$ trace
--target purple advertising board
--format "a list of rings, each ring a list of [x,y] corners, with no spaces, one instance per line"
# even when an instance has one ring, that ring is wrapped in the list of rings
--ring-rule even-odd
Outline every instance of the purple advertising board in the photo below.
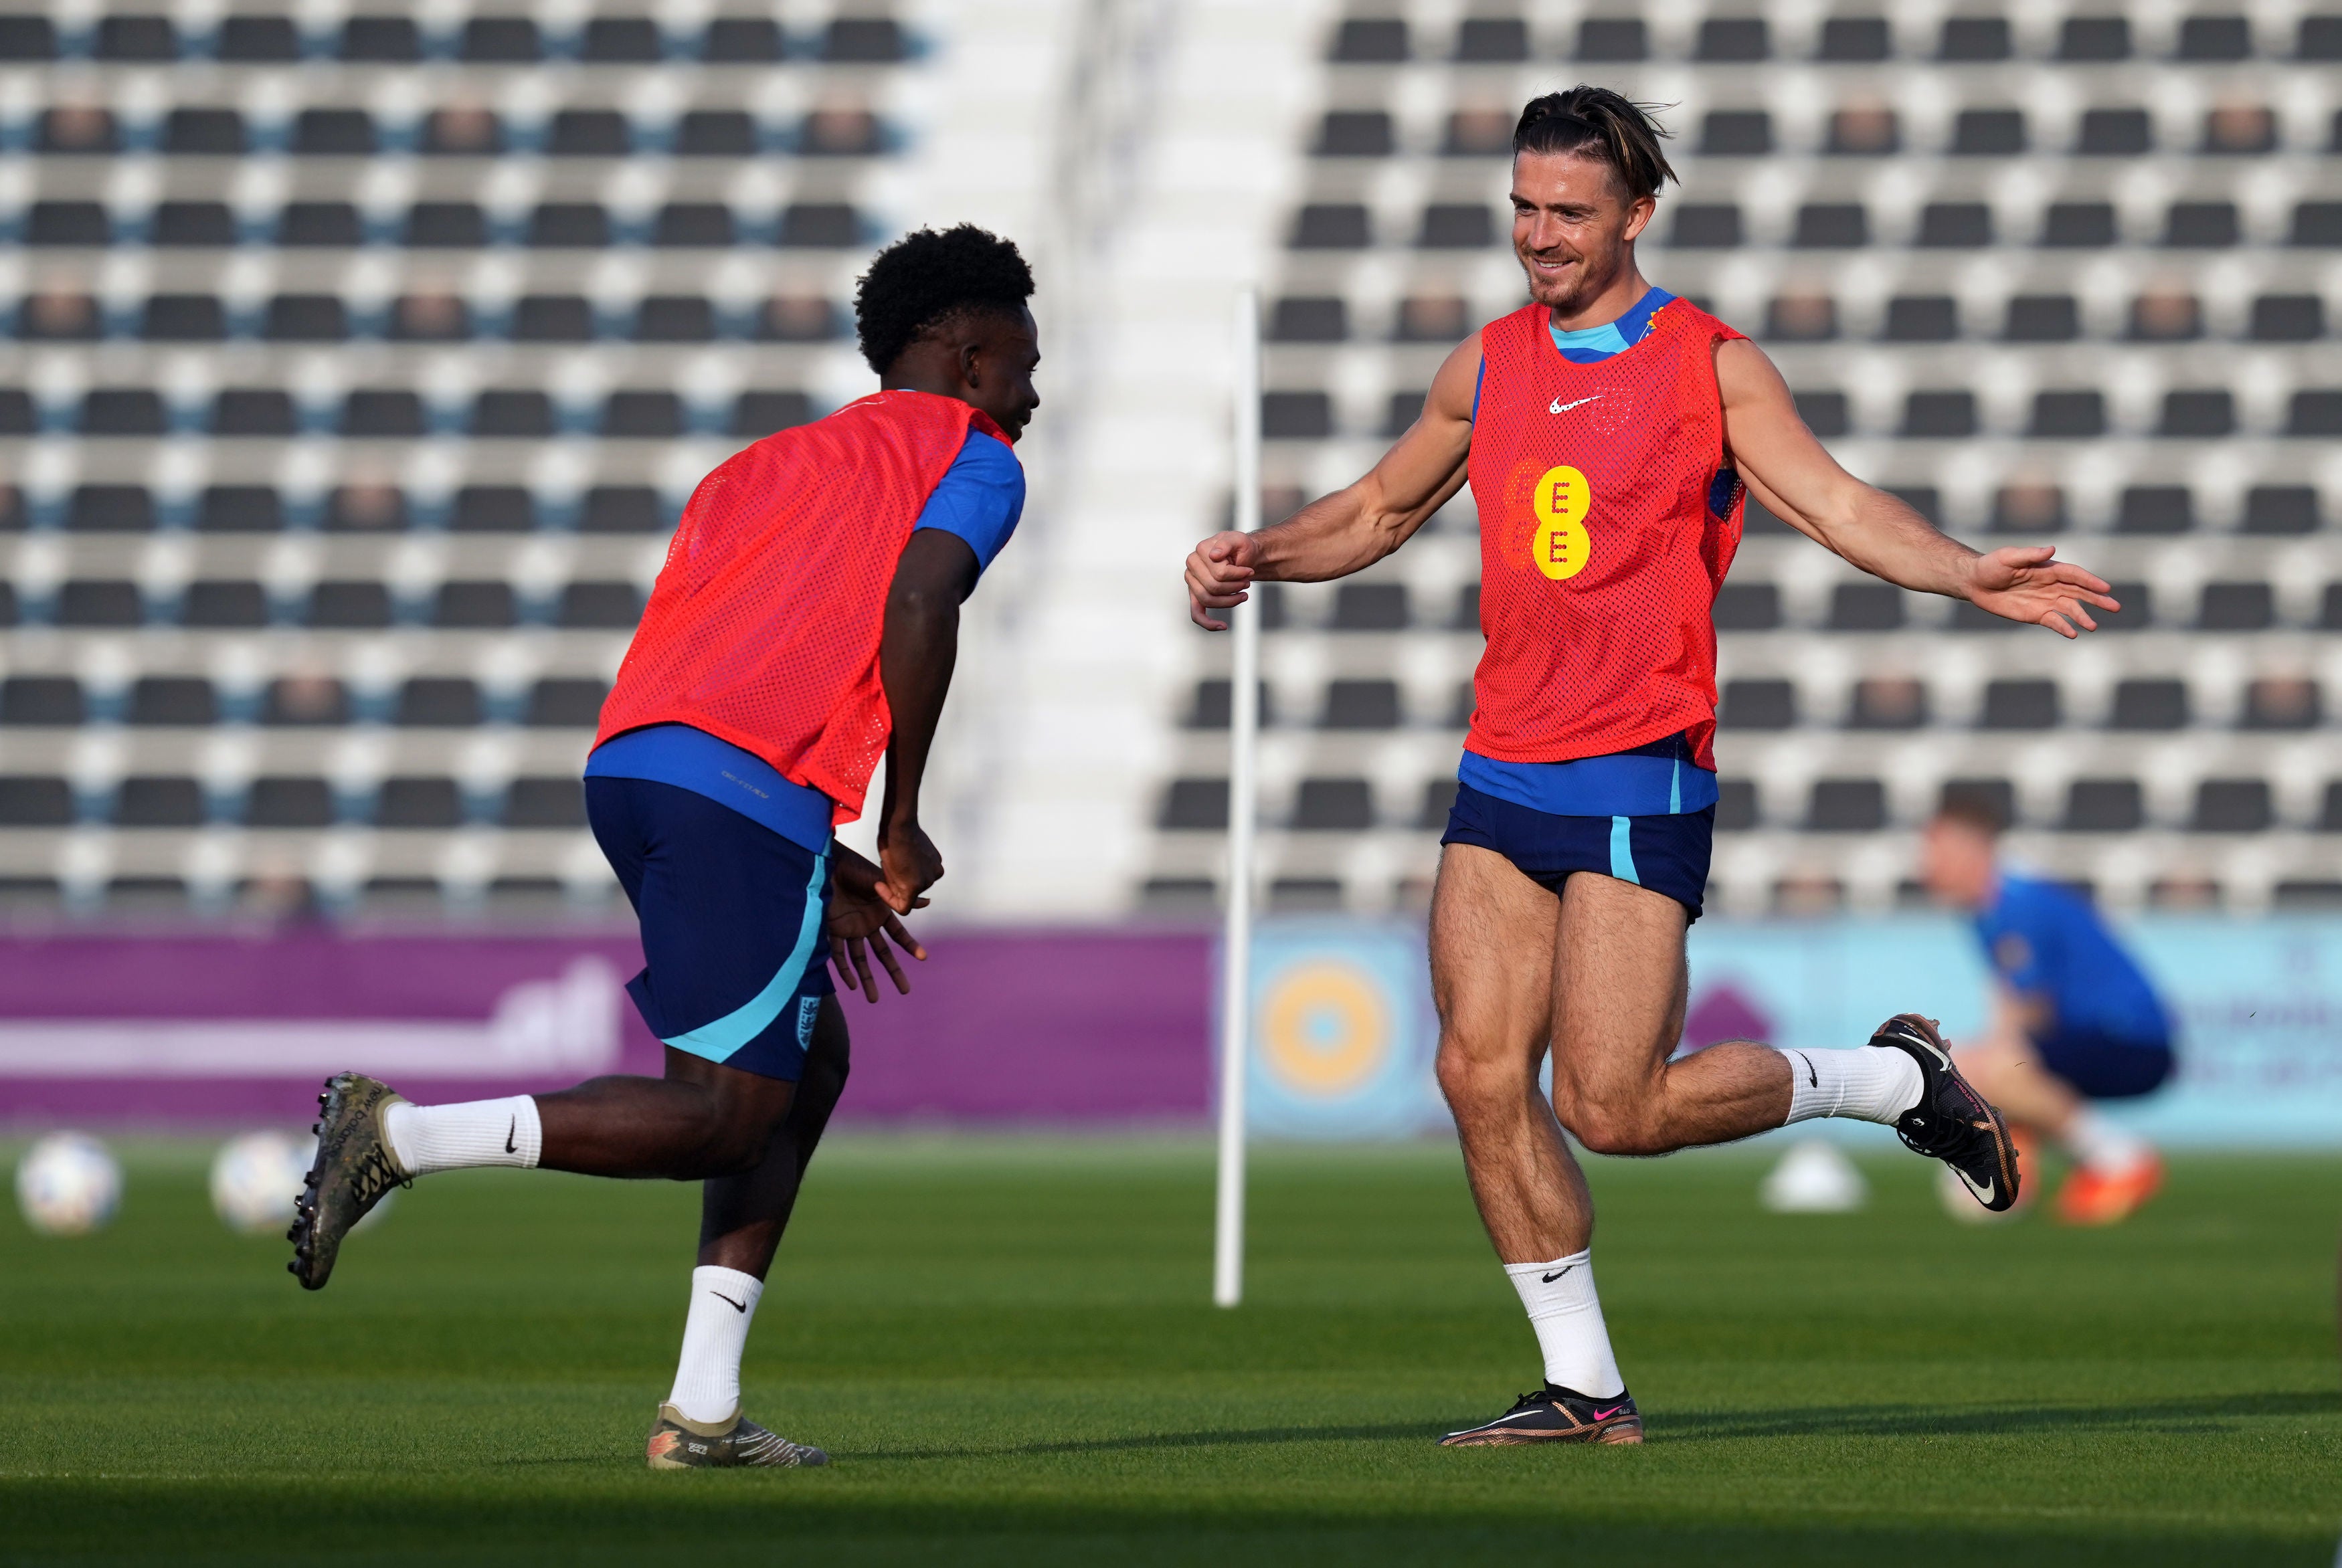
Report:
[[[344,1068],[372,1072],[424,1103],[555,1089],[603,1073],[658,1073],[662,1052],[622,990],[642,958],[630,934],[348,934],[315,927],[266,934],[132,934],[85,930],[0,935],[0,1124],[155,1126],[288,1123],[308,1117],[321,1079]],[[930,962],[912,965],[913,994],[844,998],[854,1037],[853,1069],[840,1122],[905,1124],[1200,1124],[1210,1102],[1211,941],[1195,933],[948,930],[926,934]]]

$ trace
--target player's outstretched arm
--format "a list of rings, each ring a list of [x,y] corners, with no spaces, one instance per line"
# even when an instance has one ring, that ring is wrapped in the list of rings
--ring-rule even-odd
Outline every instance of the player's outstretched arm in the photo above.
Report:
[[[1477,331],[1450,354],[1437,373],[1421,416],[1367,474],[1345,489],[1314,502],[1290,519],[1250,534],[1229,531],[1205,539],[1190,554],[1185,569],[1193,621],[1210,631],[1226,629],[1212,613],[1245,602],[1254,580],[1321,581],[1354,574],[1393,552],[1456,494],[1465,482],[1481,354]]]
[[[1859,568],[1906,588],[1963,598],[2007,619],[2042,624],[2069,638],[2097,626],[2088,609],[2119,610],[2105,581],[2075,564],[2056,560],[2052,546],[2017,546],[1980,554],[1939,533],[1907,504],[1854,478],[1839,466],[1797,415],[1790,392],[1772,362],[1753,342],[1734,339],[1718,346],[1716,367],[1730,454],[1754,496],[1784,520]]]
[[[908,914],[945,872],[939,854],[919,824],[919,797],[924,770],[956,663],[959,607],[976,585],[980,569],[975,552],[966,541],[943,529],[915,530],[898,561],[886,602],[880,654],[880,674],[893,724],[886,754],[887,773],[878,833],[882,875],[874,891],[896,914]]]

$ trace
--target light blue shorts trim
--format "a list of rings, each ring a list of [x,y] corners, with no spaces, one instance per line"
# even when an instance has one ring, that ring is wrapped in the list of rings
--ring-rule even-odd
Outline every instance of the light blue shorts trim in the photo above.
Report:
[[[778,972],[758,994],[729,1014],[680,1035],[662,1037],[665,1044],[722,1064],[769,1028],[794,1000],[799,1002],[798,1044],[802,1051],[809,1043],[813,1021],[819,1009],[819,996],[797,997],[809,963],[815,956],[825,923],[826,908],[823,896],[829,877],[830,857],[826,854],[816,855],[813,874],[806,889],[803,918],[796,943]]]

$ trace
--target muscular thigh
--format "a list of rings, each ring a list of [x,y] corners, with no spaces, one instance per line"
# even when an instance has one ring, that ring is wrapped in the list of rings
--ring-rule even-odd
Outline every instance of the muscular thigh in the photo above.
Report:
[[[1451,844],[1443,850],[1431,914],[1430,944],[1434,996],[1442,1024],[1442,1053],[1463,1053],[1476,1059],[1514,1058],[1533,1064],[1543,1054],[1550,1032],[1553,989],[1551,965],[1560,900],[1517,870],[1503,855],[1475,846]]]
[[[1624,881],[1581,872],[1564,883],[1551,965],[1556,1101],[1558,1108],[1584,1102],[1616,1105],[1655,1083],[1682,1034],[1686,983],[1685,907],[1671,897]]]

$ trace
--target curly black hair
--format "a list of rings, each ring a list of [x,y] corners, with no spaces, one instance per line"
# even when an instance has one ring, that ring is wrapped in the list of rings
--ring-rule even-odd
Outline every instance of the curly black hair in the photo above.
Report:
[[[855,307],[859,342],[865,360],[882,375],[918,337],[958,315],[994,312],[1014,316],[1021,312],[1035,288],[1030,268],[1014,243],[969,224],[942,231],[917,229],[879,252],[856,286]]]

